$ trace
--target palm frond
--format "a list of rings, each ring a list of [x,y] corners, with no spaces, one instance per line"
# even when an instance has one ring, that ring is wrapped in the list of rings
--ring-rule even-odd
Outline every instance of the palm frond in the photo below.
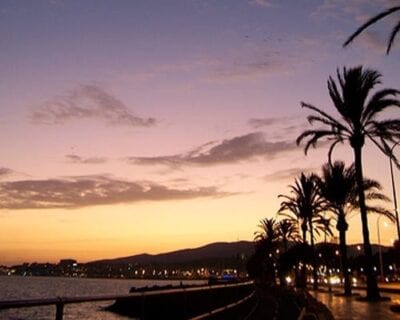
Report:
[[[343,139],[341,137],[337,137],[337,140],[332,143],[328,151],[328,161],[331,166],[332,166],[332,157],[333,151],[337,144],[339,143],[343,143]]]
[[[335,133],[329,130],[309,130],[304,132],[300,135],[298,137],[296,140],[296,145],[300,145],[302,141],[303,140],[307,137],[311,136],[312,137],[307,140],[305,147],[304,145],[304,151],[306,155],[308,151],[310,147],[311,147],[315,148],[319,140],[325,137],[335,137]]]
[[[387,120],[379,120],[368,121],[368,125],[372,125],[379,129],[381,131],[387,130],[398,131],[400,134],[400,119],[389,119]]]
[[[373,119],[374,116],[382,110],[384,110],[380,108],[380,101],[383,100],[387,100],[389,96],[390,97],[396,97],[399,93],[400,95],[400,91],[392,88],[386,88],[376,92],[370,99],[366,105],[365,108],[362,118],[362,122],[365,122],[369,120],[369,119]],[[396,99],[394,103],[395,105],[399,102]]]
[[[345,47],[350,43],[361,33],[367,28],[371,25],[375,23],[385,17],[391,14],[396,11],[400,10],[400,6],[396,6],[388,9],[382,12],[371,18],[357,29],[344,43],[343,46]]]
[[[369,192],[371,193],[367,193],[365,197],[368,200],[378,200],[388,202],[390,202],[390,198],[389,198],[385,195],[381,193],[377,192]]]
[[[297,220],[297,218],[294,213],[290,211],[288,212],[279,212],[278,210],[278,214],[281,216],[285,217],[285,219],[294,220],[298,221]]]
[[[337,127],[336,122],[333,122],[329,119],[322,117],[313,115],[309,115],[307,118],[308,122],[312,125],[316,122],[321,124],[329,126],[333,128],[337,128],[337,130],[339,131],[342,129]]]
[[[400,20],[395,27],[392,30],[391,34],[389,38],[386,54],[390,54],[389,53],[393,44],[395,38],[400,29]]]
[[[327,82],[328,90],[329,94],[334,105],[338,110],[340,114],[344,114],[346,110],[343,99],[337,87],[335,82],[332,77],[329,77]],[[341,80],[341,76],[338,72],[338,78]],[[342,82],[340,81],[341,85],[341,87],[343,86]]]
[[[362,120],[363,124],[368,122],[379,114],[379,113],[388,108],[395,107],[400,107],[400,101],[396,99],[381,99],[377,101],[373,101],[367,104],[365,111],[362,116]]]
[[[306,108],[314,111],[319,114],[323,117],[328,119],[332,122],[337,124],[335,125],[342,130],[348,132],[349,130],[344,126],[336,119],[325,112],[314,106],[310,104],[303,102],[301,102],[301,106],[304,108]]]
[[[389,220],[394,223],[396,220],[396,218],[394,214],[390,211],[382,207],[374,206],[373,207],[367,206],[367,212],[384,216]]]

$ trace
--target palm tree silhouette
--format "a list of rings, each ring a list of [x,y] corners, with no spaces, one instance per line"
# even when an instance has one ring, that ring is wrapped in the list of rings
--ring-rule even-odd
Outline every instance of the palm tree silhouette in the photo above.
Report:
[[[341,261],[341,265],[344,282],[344,295],[351,295],[351,285],[350,276],[348,270],[346,235],[348,228],[346,217],[356,209],[358,208],[358,198],[356,178],[356,174],[354,164],[346,168],[344,162],[340,161],[335,161],[333,165],[325,164],[322,168],[322,175],[318,182],[321,195],[326,201],[327,207],[336,217],[337,222],[336,227],[339,233],[339,245]],[[368,200],[379,200],[390,201],[387,197],[379,192],[381,185],[376,181],[368,179],[364,179],[364,191]],[[394,221],[394,215],[385,209],[378,206],[367,206],[368,212],[378,213],[387,216],[390,220]]]
[[[301,173],[300,177],[296,179],[294,185],[290,185],[291,192],[291,196],[283,195],[279,195],[279,197],[284,199],[281,203],[278,213],[282,214],[288,217],[291,217],[290,213],[294,215],[298,220],[301,226],[302,232],[303,243],[307,243],[306,238],[307,231],[310,231],[310,243],[313,253],[315,248],[314,243],[314,224],[320,225],[318,230],[323,230],[327,226],[323,223],[324,219],[321,215],[324,207],[324,200],[318,191],[317,180],[317,176],[314,174],[305,175],[304,173]],[[313,274],[314,284],[313,282],[314,289],[318,289],[318,280],[316,262],[315,257],[312,259],[313,263]]]
[[[331,76],[328,81],[328,89],[331,99],[342,119],[338,120],[320,109],[310,104],[302,102],[302,107],[309,109],[315,113],[307,117],[310,124],[319,123],[320,128],[303,132],[297,139],[298,146],[303,140],[307,140],[304,149],[306,155],[310,146],[315,147],[321,139],[331,143],[328,153],[328,157],[330,164],[333,150],[338,143],[349,143],[353,150],[358,198],[362,224],[362,230],[364,245],[364,251],[366,259],[365,270],[367,278],[367,299],[373,300],[380,298],[376,280],[372,268],[372,251],[369,236],[367,213],[363,183],[362,150],[366,138],[370,139],[382,152],[389,156],[390,152],[389,143],[393,143],[400,138],[400,119],[381,119],[382,112],[393,106],[400,106],[400,102],[395,98],[400,92],[394,89],[384,89],[376,92],[370,97],[371,90],[379,83],[382,76],[378,71],[357,67],[348,69],[343,68],[343,73],[337,72],[339,88]],[[397,163],[397,159],[392,155],[392,159]]]
[[[276,243],[279,239],[279,234],[277,228],[277,223],[275,219],[274,218],[268,219],[270,218],[265,218],[261,220],[258,226],[259,230],[257,230],[254,234],[254,240],[257,241],[263,241],[271,245]]]
[[[289,241],[293,243],[293,242],[297,243],[300,238],[298,228],[298,224],[297,220],[290,218],[286,218],[279,221],[276,226],[279,237],[283,247],[283,251],[278,258],[278,272],[281,286],[286,286],[286,280],[285,276],[287,272],[286,267],[282,262],[282,258],[288,251],[288,245]]]
[[[355,38],[367,28],[371,25],[384,18],[387,16],[392,14],[400,10],[400,6],[397,6],[389,8],[388,9],[378,14],[371,18],[357,29],[345,42],[343,45],[344,47],[351,43]],[[393,28],[389,38],[387,47],[386,54],[389,54],[395,38],[397,34],[400,30],[400,20]]]
[[[277,223],[275,219],[271,218],[271,219],[266,218],[261,220],[258,226],[259,230],[254,232],[255,250],[255,254],[261,264],[261,279],[264,284],[275,284],[275,271],[274,256],[275,250],[279,244],[279,234],[277,228]]]
[[[298,224],[296,220],[288,218],[285,218],[277,223],[277,230],[280,237],[282,241],[283,245],[284,252],[287,252],[288,248],[288,242],[290,241],[294,241],[294,242],[299,240],[299,237]]]

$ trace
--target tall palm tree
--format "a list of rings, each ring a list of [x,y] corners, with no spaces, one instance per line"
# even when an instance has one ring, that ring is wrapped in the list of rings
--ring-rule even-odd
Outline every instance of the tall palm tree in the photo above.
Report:
[[[398,11],[400,11],[400,6],[396,6],[387,9],[371,18],[357,29],[345,42],[343,45],[344,47],[351,43],[355,38],[367,28],[371,25],[384,18],[387,16],[392,14]],[[400,20],[393,28],[389,38],[387,47],[386,54],[389,54],[395,38],[397,34],[400,30]]]
[[[306,139],[305,154],[311,146],[315,147],[321,139],[331,143],[328,153],[328,158],[330,163],[333,150],[338,143],[348,143],[353,149],[358,198],[361,217],[364,246],[364,251],[366,259],[365,270],[367,278],[367,298],[372,300],[380,298],[376,280],[372,268],[372,251],[369,236],[367,213],[363,183],[362,151],[366,138],[370,139],[382,152],[389,156],[390,152],[389,143],[393,143],[400,138],[400,119],[382,119],[381,114],[390,107],[395,106],[400,107],[400,102],[395,98],[400,92],[394,89],[383,89],[376,92],[370,97],[372,89],[381,82],[381,74],[377,71],[369,69],[363,69],[361,65],[357,67],[348,69],[344,68],[341,75],[338,69],[337,73],[339,88],[331,76],[328,81],[328,90],[334,106],[341,116],[339,120],[320,109],[310,104],[302,102],[302,106],[314,112],[314,115],[308,116],[308,121],[312,124],[316,123],[321,126],[316,129],[305,130],[297,139],[297,145]],[[398,163],[397,159],[392,154],[392,159]]]
[[[342,272],[344,280],[344,291],[345,295],[351,295],[351,287],[350,276],[348,271],[347,254],[346,233],[348,229],[348,224],[345,218],[358,207],[358,198],[356,176],[354,165],[346,168],[344,162],[340,161],[335,161],[333,165],[325,164],[322,168],[322,175],[318,182],[321,196],[325,198],[327,204],[327,208],[336,216],[336,228],[339,233],[339,244]],[[364,191],[368,200],[379,200],[390,201],[387,197],[379,192],[381,185],[376,181],[368,179],[364,179]],[[385,209],[378,206],[367,206],[368,212],[382,214],[388,217],[390,220],[394,221],[394,215]]]
[[[324,218],[319,214],[322,212],[324,205],[324,201],[319,192],[318,193],[317,176],[314,174],[305,175],[304,173],[301,173],[300,177],[296,179],[294,185],[289,186],[291,190],[291,196],[283,195],[279,195],[279,197],[284,199],[281,203],[278,213],[283,214],[287,216],[285,212],[292,213],[297,218],[301,225],[303,242],[306,243],[306,235],[308,230],[310,233],[310,244],[313,252],[315,248],[314,243],[314,224],[320,222]],[[316,262],[315,257],[313,259],[313,270],[314,288],[318,289],[318,282]]]

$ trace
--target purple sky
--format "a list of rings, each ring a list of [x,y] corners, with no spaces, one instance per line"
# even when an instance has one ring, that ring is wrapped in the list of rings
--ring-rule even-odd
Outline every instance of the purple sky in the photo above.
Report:
[[[43,0],[31,1],[3,0],[0,4],[0,101],[1,149],[0,176],[0,265],[26,261],[53,261],[68,256],[83,260],[147,252],[158,252],[199,245],[209,242],[251,239],[260,219],[274,216],[279,206],[278,194],[288,192],[287,186],[300,171],[318,171],[326,159],[326,149],[312,150],[306,158],[293,141],[306,126],[306,111],[300,109],[300,101],[307,101],[334,114],[326,88],[327,77],[335,74],[337,67],[363,65],[380,70],[383,75],[384,86],[398,88],[400,82],[398,45],[385,57],[385,43],[395,19],[386,19],[359,37],[349,48],[343,49],[341,44],[366,18],[399,1],[333,0],[329,1],[221,0],[118,1],[88,0]],[[365,174],[382,182],[386,195],[391,196],[388,160],[368,145],[365,151]],[[350,242],[359,242],[361,238],[358,216],[351,221]],[[349,148],[339,148],[333,155],[350,163],[352,157]],[[384,244],[389,244],[395,236],[395,229],[391,224],[385,233]],[[371,217],[371,240],[376,241],[376,218]]]

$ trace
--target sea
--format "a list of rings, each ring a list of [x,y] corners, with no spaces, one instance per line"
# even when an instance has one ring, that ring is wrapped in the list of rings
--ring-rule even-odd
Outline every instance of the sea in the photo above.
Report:
[[[124,294],[128,293],[131,287],[140,287],[158,285],[179,285],[181,281],[178,280],[153,280],[111,279],[66,278],[52,277],[31,277],[9,276],[0,276],[0,301],[9,300],[64,297],[87,296],[94,296],[116,294]],[[132,319],[104,310],[104,308],[112,304],[113,300],[104,302],[69,304],[64,307],[64,320],[86,319],[89,320],[100,319],[109,320]],[[0,310],[0,320],[55,320],[55,305],[52,306],[38,307],[4,310]],[[182,281],[185,284],[199,284],[204,283],[204,281]]]

